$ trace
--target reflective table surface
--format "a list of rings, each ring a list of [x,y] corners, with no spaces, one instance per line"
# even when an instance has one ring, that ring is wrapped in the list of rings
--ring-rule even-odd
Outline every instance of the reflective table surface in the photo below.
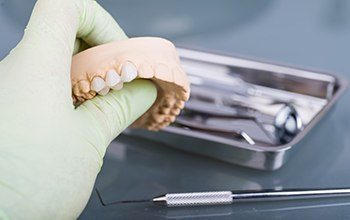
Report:
[[[185,218],[206,219],[350,219],[350,198],[337,198],[330,199],[243,203],[226,206],[185,208],[168,208],[155,206],[150,203],[117,203],[120,201],[146,199],[169,192],[182,192],[216,190],[271,189],[337,187],[350,187],[350,115],[350,92],[346,91],[335,107],[306,138],[300,148],[280,170],[269,172],[252,170],[177,150],[153,141],[121,135],[110,146],[106,155],[103,168],[97,179],[96,186],[104,203],[116,203],[111,205],[103,206],[95,191],[80,218],[85,219],[181,219]],[[332,72],[350,80],[350,2],[345,0],[275,1],[254,2],[241,0],[232,1],[224,0],[219,3],[214,1],[168,1],[152,0],[148,1],[134,0],[100,0],[101,4],[106,7],[130,36],[156,35],[171,39],[178,45],[222,52],[236,55]],[[0,58],[3,58],[20,39],[34,1],[0,0]]]

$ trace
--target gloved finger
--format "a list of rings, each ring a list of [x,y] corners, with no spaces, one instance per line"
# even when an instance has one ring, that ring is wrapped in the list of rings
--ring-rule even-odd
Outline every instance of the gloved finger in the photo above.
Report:
[[[113,139],[151,107],[157,96],[157,90],[154,84],[148,80],[134,80],[133,82],[125,84],[122,90],[109,92],[106,96],[97,96],[91,100],[86,101],[80,106],[76,110],[81,120],[77,123],[82,123],[82,127],[86,129],[82,132],[90,132],[84,136],[91,138],[90,143],[95,143],[97,148],[99,148],[101,155],[104,155],[104,150]]]
[[[79,38],[76,38],[73,51],[73,55],[77,54],[78,53],[91,47],[91,46],[86,43],[86,42]]]
[[[82,43],[82,40],[78,38],[76,38],[74,43],[73,54],[75,54],[79,52],[81,43]]]
[[[55,81],[47,83],[61,86],[60,90],[66,90],[70,91],[70,65],[76,37],[81,38],[90,45],[96,45],[119,39],[125,39],[126,35],[114,20],[97,2],[90,0],[38,0],[34,8],[23,38],[17,47],[11,53],[7,59],[14,59],[10,62],[20,66],[31,62],[31,71],[21,72],[17,74],[34,74],[33,78],[37,78],[38,74],[46,74],[51,76],[42,78]]]
[[[91,0],[79,0],[77,2],[79,10],[80,17],[78,30],[77,37],[82,38],[88,45],[93,46],[97,45],[102,44],[116,40],[126,39],[127,37],[123,31],[116,22],[110,14],[104,9],[95,1]]]

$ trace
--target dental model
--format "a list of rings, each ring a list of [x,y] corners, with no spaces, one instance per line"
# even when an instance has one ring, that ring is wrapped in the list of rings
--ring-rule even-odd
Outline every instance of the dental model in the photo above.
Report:
[[[144,128],[151,130],[158,130],[168,125],[173,122],[184,106],[184,102],[188,100],[190,91],[189,82],[185,73],[181,67],[179,58],[177,54],[175,46],[170,42],[164,39],[148,37],[140,37],[110,43],[98,46],[88,49],[73,56],[71,71],[71,76],[73,95],[73,100],[76,105],[92,98],[98,94],[104,96],[111,90],[118,90],[122,89],[124,83],[130,82],[137,78],[150,79],[156,84],[158,93],[156,100],[152,107],[133,124],[133,127]]]

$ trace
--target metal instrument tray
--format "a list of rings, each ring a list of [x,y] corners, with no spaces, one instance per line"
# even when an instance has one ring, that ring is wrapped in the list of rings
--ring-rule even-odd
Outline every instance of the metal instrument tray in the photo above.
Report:
[[[186,117],[179,117],[172,125],[157,132],[148,131],[137,129],[128,129],[124,133],[151,139],[182,150],[236,164],[260,170],[276,170],[286,163],[291,153],[297,148],[301,141],[318,122],[323,118],[346,88],[347,82],[331,74],[279,65],[258,61],[194,50],[178,48],[182,64],[190,78],[192,95],[185,107],[184,112],[188,111],[189,107],[194,108],[197,102],[205,105],[196,106],[202,114],[208,106],[209,111],[213,111],[214,118],[207,118],[195,121],[196,113],[192,114],[188,122]],[[282,141],[276,139],[276,127],[274,123],[280,108],[287,104],[293,106],[297,112],[302,124],[298,133],[288,139]],[[240,112],[244,114],[253,115],[256,120],[248,120],[244,118],[233,118],[227,117],[226,109],[231,112],[230,106],[223,102],[224,97],[234,101],[235,113]],[[206,129],[200,129],[202,121],[205,123]]]

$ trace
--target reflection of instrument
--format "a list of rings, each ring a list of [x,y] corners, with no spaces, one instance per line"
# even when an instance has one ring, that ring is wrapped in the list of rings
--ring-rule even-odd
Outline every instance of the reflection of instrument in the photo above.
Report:
[[[330,197],[350,196],[350,188],[345,188],[343,189],[290,189],[282,190],[274,191],[276,190],[256,191],[240,191],[234,192],[229,191],[203,192],[183,193],[179,193],[167,194],[163,196],[157,197],[152,200],[155,204],[163,205],[169,207],[191,206],[214,205],[223,205],[232,204],[236,202],[259,201],[293,200],[294,199],[310,199]]]

